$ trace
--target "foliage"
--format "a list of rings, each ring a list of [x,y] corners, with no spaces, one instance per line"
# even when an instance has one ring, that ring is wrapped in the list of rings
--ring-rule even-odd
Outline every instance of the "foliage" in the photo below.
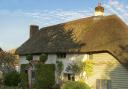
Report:
[[[21,77],[20,87],[23,87],[25,89],[27,86],[28,88],[28,76],[26,68],[27,68],[28,64],[22,64],[21,66],[20,79]]]
[[[76,75],[77,74],[84,73],[85,72],[86,73],[86,77],[91,76],[93,73],[93,66],[94,64],[92,60],[87,60],[83,62],[82,61],[70,63],[67,67],[66,70],[68,72],[70,72]],[[84,77],[85,77],[85,76],[84,75]]]
[[[83,69],[80,62],[78,63],[75,62],[71,63],[67,66],[66,71],[68,72],[72,72],[74,74],[80,74],[81,73]]]
[[[91,89],[87,84],[83,82],[73,81],[69,81],[65,83],[62,87],[62,89]]]
[[[61,85],[60,84],[56,84],[51,88],[54,89],[61,89]]]
[[[13,72],[9,72],[5,74],[4,79],[4,84],[8,86],[18,86],[18,84],[20,81],[20,74],[17,72],[15,71],[11,71]]]
[[[15,63],[16,57],[10,53],[4,51],[0,51],[0,66],[5,67],[2,69],[12,69],[16,66],[14,65]]]
[[[33,58],[33,56],[31,55],[27,55],[26,57],[26,61],[27,60],[30,62]]]
[[[36,79],[35,84],[36,82],[35,86],[36,84],[36,89],[51,89],[55,83],[55,65],[53,64],[37,64],[36,67]]]
[[[1,84],[0,89],[19,89],[21,88],[14,86],[16,87],[12,86],[8,86],[2,85]]]
[[[43,63],[45,63],[47,59],[48,55],[46,54],[41,54],[40,57],[40,61]]]
[[[57,69],[56,69],[59,76],[60,76],[64,68],[62,61],[56,61]]]
[[[1,51],[3,51],[1,47],[0,50]]]
[[[93,66],[94,64],[92,60],[87,60],[83,62],[82,65],[83,71],[85,71],[87,76],[91,76],[93,73]]]

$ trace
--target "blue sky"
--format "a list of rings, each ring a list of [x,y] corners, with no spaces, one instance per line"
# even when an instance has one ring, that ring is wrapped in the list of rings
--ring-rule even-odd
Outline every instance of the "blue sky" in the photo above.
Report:
[[[29,25],[33,24],[41,26],[39,27],[41,28],[47,26],[52,25],[77,19],[85,17],[92,16],[94,13],[94,7],[97,5],[98,1],[101,1],[103,5],[105,8],[105,14],[107,15],[112,14],[116,14],[121,18],[127,23],[128,23],[128,8],[127,3],[128,5],[128,0],[4,0],[0,0],[0,47],[1,47],[5,50],[9,50],[13,48],[17,48],[18,47],[29,38]]]

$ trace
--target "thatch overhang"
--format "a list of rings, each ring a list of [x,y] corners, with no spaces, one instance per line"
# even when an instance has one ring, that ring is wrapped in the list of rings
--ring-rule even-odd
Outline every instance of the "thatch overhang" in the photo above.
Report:
[[[118,59],[120,62],[126,65],[128,64],[128,29],[127,25],[117,16],[115,15],[112,15],[108,16],[100,16],[98,17],[94,16],[92,17],[84,18],[77,20],[52,26],[41,28],[39,32],[38,32],[29,39],[22,45],[16,50],[17,54],[21,55],[32,54],[51,53],[61,53],[59,52],[66,53],[81,53],[100,52],[104,52],[104,51],[108,52]]]

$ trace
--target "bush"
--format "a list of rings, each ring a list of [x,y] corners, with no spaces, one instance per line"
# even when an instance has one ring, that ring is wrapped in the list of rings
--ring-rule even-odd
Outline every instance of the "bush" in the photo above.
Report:
[[[27,60],[30,62],[33,58],[33,56],[31,55],[27,55],[26,57],[26,61]]]
[[[36,89],[51,89],[55,83],[55,65],[53,64],[40,64],[36,65],[36,79],[35,84],[36,82],[35,86],[36,84]]]
[[[51,88],[54,89],[61,89],[61,85],[60,84],[56,84]]]
[[[4,79],[4,84],[8,86],[18,86],[18,84],[20,81],[20,74],[17,72],[15,71],[11,71],[13,72],[9,72],[5,74]]]
[[[40,61],[43,63],[45,63],[47,59],[48,55],[46,54],[41,54],[40,57]]]
[[[28,79],[27,68],[28,64],[22,64],[21,67],[21,71],[20,76],[21,80],[20,85],[21,87],[26,88],[28,87]]]
[[[69,81],[65,83],[62,87],[62,89],[91,89],[87,84],[83,82],[73,81]]]

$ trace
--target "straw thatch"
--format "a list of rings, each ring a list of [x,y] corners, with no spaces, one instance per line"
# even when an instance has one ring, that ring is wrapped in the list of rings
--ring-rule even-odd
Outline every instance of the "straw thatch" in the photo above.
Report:
[[[112,15],[110,16],[90,17],[77,20],[65,23],[52,26],[43,28],[27,41],[21,46],[17,49],[17,53],[20,55],[32,54],[49,53],[56,53],[60,52],[69,53],[78,53],[105,52],[105,51],[110,53],[115,57],[122,63],[127,65],[128,61],[128,28],[126,24],[118,17],[116,15]]]

